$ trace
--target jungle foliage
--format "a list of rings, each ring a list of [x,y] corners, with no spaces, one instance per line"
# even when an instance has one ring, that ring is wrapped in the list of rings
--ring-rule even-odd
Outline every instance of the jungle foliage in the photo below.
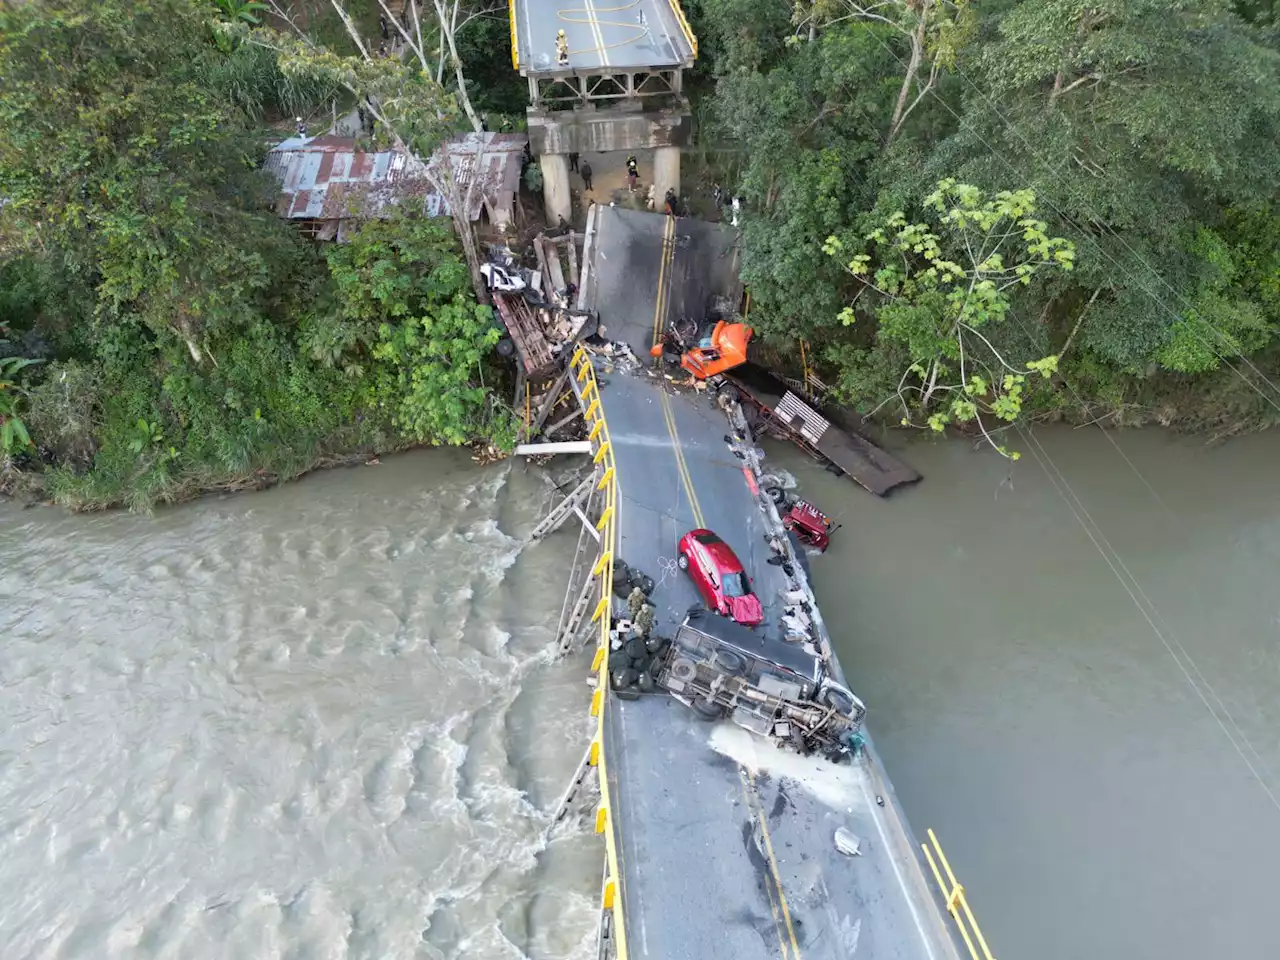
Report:
[[[997,0],[819,0],[788,7],[759,0],[699,0],[690,7],[702,45],[701,140],[720,146],[730,187],[746,199],[742,272],[753,293],[752,321],[782,356],[799,356],[796,340],[818,343],[818,375],[864,411],[876,408],[920,425],[972,418],[958,355],[991,371],[980,376],[988,387],[1053,356],[1055,369],[1033,377],[1018,402],[1037,415],[1236,428],[1274,421],[1280,413],[1280,243],[1280,38],[1270,4],[1200,0]],[[976,308],[982,257],[956,234],[959,189],[966,198],[1030,206],[1010,216],[1021,257],[1027,255],[1020,222],[1032,219],[1036,233],[1071,244],[1072,263],[1053,262],[1027,281],[1000,287],[1000,321],[970,330],[956,327],[957,312]],[[961,301],[926,277],[932,242],[937,256],[964,271]],[[942,381],[951,400],[937,408]],[[902,238],[908,228],[931,238]]]
[[[348,245],[323,251],[274,216],[274,186],[260,168],[267,148],[283,134],[261,130],[261,123],[327,105],[336,85],[323,75],[281,72],[278,56],[213,26],[219,20],[250,26],[264,14],[260,3],[183,0],[43,0],[0,8],[0,404],[0,486],[37,481],[47,495],[80,508],[125,502],[138,508],[212,488],[253,485],[297,474],[327,460],[408,445],[510,439],[509,419],[487,394],[482,368],[498,335],[487,308],[477,305],[451,223],[400,218],[368,226]]]

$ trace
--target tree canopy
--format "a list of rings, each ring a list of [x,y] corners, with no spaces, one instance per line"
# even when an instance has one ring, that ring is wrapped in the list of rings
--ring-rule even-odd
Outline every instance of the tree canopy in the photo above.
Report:
[[[869,411],[898,396],[897,381],[914,357],[901,336],[906,315],[946,328],[948,301],[921,295],[887,304],[882,290],[862,299],[855,325],[846,309],[868,286],[841,258],[822,255],[829,236],[863,246],[872,231],[926,224],[941,180],[988,196],[1030,196],[1046,235],[1071,242],[1073,263],[1010,293],[1008,321],[987,332],[989,348],[1019,364],[1061,354],[1061,367],[1026,399],[1034,412],[1092,417],[1109,408],[1136,411],[1134,418],[1202,424],[1230,419],[1272,420],[1280,401],[1266,385],[1247,411],[1238,402],[1240,356],[1264,372],[1277,366],[1280,156],[1280,42],[1270,5],[1207,0],[1045,0],[995,3],[832,0],[797,5],[789,18],[778,6],[745,0],[701,0],[694,17],[711,63],[702,65],[704,134],[742,167],[735,190],[746,197],[742,272],[753,293],[753,322],[780,348],[804,339],[819,342],[821,371],[844,398]]]
[[[284,135],[262,127],[307,98],[316,106],[344,90],[338,78],[313,67],[324,55],[312,48],[308,68],[290,71],[288,58],[243,37],[264,16],[261,4],[160,0],[44,1],[0,7],[0,258],[0,468],[0,486],[41,472],[47,494],[88,507],[123,501],[142,506],[204,488],[296,473],[327,457],[412,443],[458,443],[505,432],[505,420],[484,389],[482,365],[498,335],[488,309],[476,303],[456,235],[446,225],[403,218],[360,231],[355,242],[326,256],[273,214],[274,185],[261,169],[267,147]],[[396,83],[394,70],[369,66],[370,85]]]

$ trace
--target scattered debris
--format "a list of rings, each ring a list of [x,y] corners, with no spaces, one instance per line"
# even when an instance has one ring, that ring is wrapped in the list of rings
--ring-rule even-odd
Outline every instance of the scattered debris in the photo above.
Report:
[[[861,838],[844,827],[840,827],[835,831],[834,840],[836,848],[839,852],[847,856],[857,856],[861,854]]]

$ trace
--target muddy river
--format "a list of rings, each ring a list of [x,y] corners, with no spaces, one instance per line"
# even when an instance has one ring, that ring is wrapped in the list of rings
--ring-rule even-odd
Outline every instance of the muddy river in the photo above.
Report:
[[[586,828],[548,832],[549,816],[587,741],[585,660],[556,661],[548,655],[572,540],[524,543],[554,491],[522,465],[478,467],[461,453],[425,452],[313,477],[275,491],[200,502],[146,517],[0,508],[0,956],[24,958],[581,958],[592,954],[601,848]],[[917,833],[935,827],[1001,960],[1276,958],[1280,935],[1268,912],[1280,842],[1280,509],[1270,464],[1280,467],[1280,435],[1246,438],[1215,449],[1157,434],[1062,429],[1039,429],[1014,469],[961,443],[911,444],[904,452],[926,481],[883,503],[814,467],[782,444],[767,449],[813,499],[844,523],[830,552],[813,563],[817,592],[851,681],[869,704],[871,728]]]

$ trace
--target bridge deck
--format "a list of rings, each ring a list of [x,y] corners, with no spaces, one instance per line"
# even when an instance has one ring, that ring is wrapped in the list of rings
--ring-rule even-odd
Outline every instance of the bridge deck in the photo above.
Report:
[[[896,958],[954,960],[957,953],[919,866],[915,846],[873,752],[844,768],[781,751],[727,724],[706,724],[669,696],[653,695],[632,702],[609,698],[605,716],[605,743],[630,951],[636,957],[768,958]],[[738,461],[724,442],[727,420],[704,398],[680,394],[653,377],[602,370],[601,398],[610,429],[619,483],[619,547],[622,558],[654,576],[658,624],[669,632],[698,598],[687,577],[674,567],[675,542],[693,526],[707,526],[719,533],[744,561],[766,606],[766,629],[776,629],[782,574],[766,560],[765,521]],[[608,338],[625,339],[644,356],[655,329],[683,304],[702,304],[713,287],[730,284],[736,266],[729,234],[704,223],[681,222],[675,232],[665,217],[597,207],[586,300],[601,313]],[[850,859],[835,850],[833,834],[842,825],[862,838],[862,855]]]
[[[678,5],[679,0],[512,0],[509,7],[518,69],[524,75],[553,76],[557,74],[644,71],[691,66],[696,55],[696,41]],[[569,48],[569,64],[564,67],[557,62],[555,38],[558,30],[565,30]]]

